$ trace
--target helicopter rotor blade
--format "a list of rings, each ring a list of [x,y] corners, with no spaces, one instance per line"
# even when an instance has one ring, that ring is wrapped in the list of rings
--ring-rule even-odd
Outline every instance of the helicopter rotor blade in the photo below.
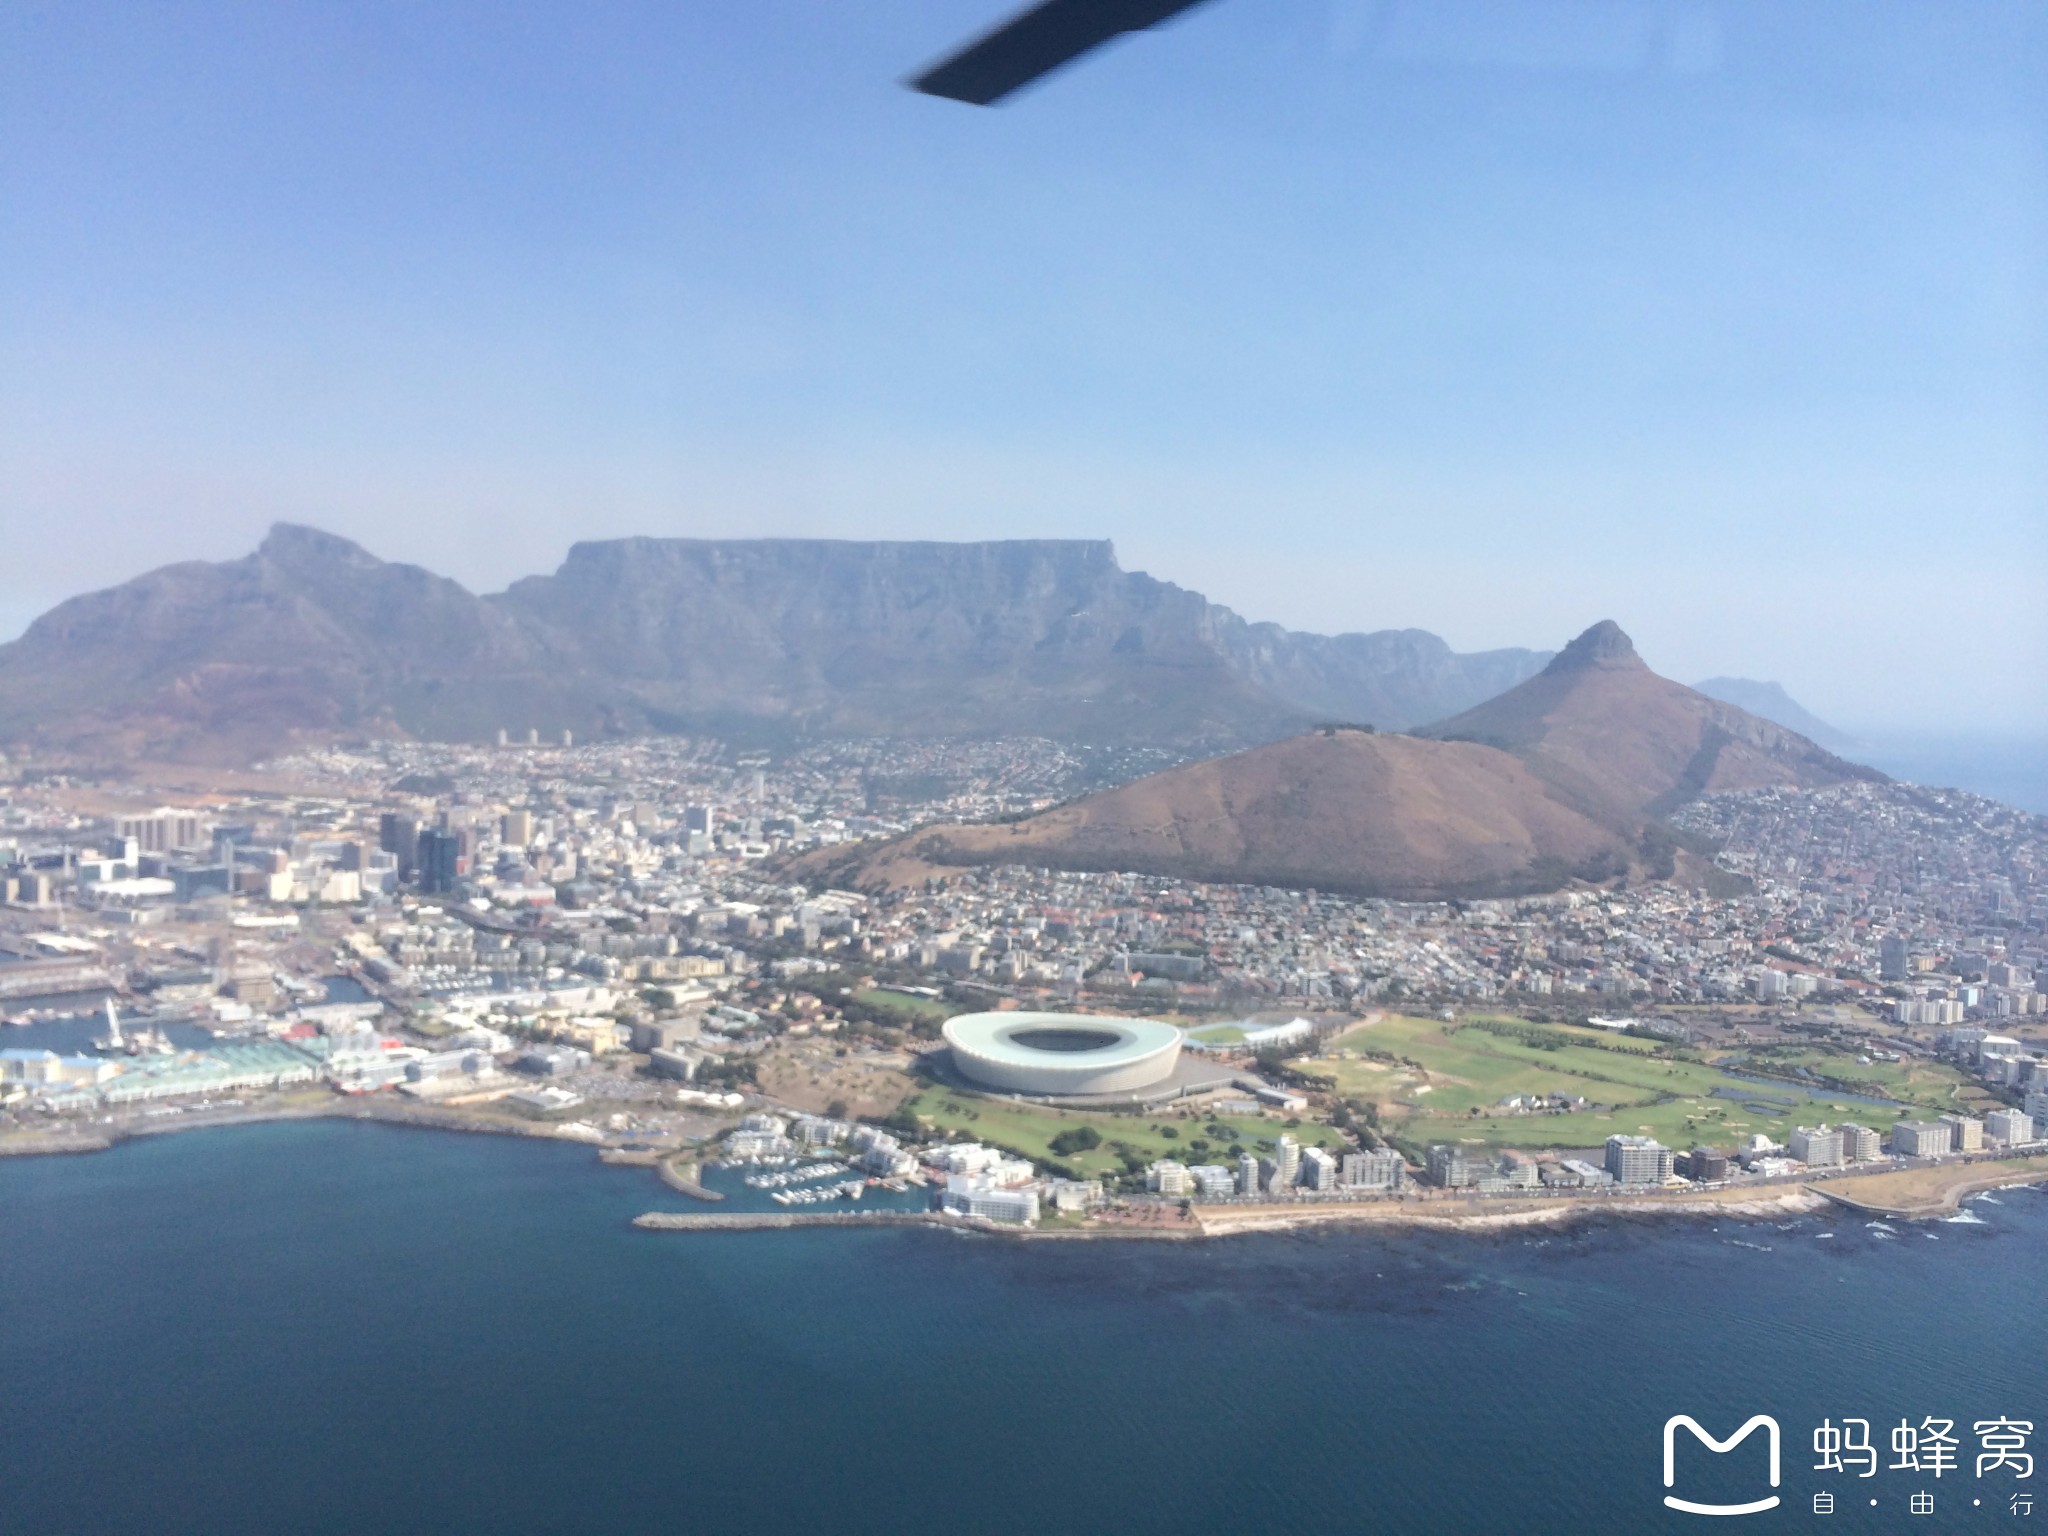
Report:
[[[1202,2],[1198,0],[1042,0],[909,81],[917,91],[977,105],[988,105],[1125,33],[1148,29]]]

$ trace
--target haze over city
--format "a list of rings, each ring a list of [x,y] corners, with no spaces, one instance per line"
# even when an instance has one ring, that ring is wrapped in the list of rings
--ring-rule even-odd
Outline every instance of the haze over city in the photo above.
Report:
[[[1558,646],[1598,617],[1616,617],[1665,675],[1771,677],[1835,724],[2030,735],[2048,728],[2043,576],[2043,22],[2036,6],[1782,5],[1217,3],[985,112],[913,95],[899,80],[994,17],[987,4],[861,6],[499,6],[61,7],[0,20],[1,235],[0,496],[10,508],[0,635],[68,596],[173,560],[241,555],[276,517],[303,519],[487,590],[557,563],[573,540],[629,534],[878,538],[1112,537],[1124,562],[1259,618],[1322,631],[1425,626],[1462,648]]]

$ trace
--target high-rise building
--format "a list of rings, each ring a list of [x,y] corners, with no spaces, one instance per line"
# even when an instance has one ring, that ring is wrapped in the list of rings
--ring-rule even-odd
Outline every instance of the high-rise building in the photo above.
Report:
[[[1730,1162],[1726,1155],[1713,1149],[1701,1146],[1686,1154],[1686,1166],[1680,1171],[1687,1177],[1700,1182],[1714,1182],[1727,1178]]]
[[[1468,1165],[1463,1147],[1455,1144],[1441,1144],[1430,1147],[1427,1156],[1427,1171],[1431,1182],[1439,1187],[1450,1188],[1466,1187],[1474,1181],[1475,1175]]]
[[[1982,1150],[1985,1121],[1965,1115],[1952,1113],[1940,1116],[1941,1122],[1952,1128],[1951,1150],[1959,1152]]]
[[[2024,1103],[2024,1110],[2037,1127],[2048,1127],[2048,1086],[2036,1086],[2027,1093]]]
[[[1211,1164],[1190,1165],[1189,1171],[1197,1197],[1206,1200],[1227,1200],[1236,1193],[1236,1177],[1228,1167]]]
[[[1842,1154],[1845,1163],[1856,1163],[1875,1160],[1882,1156],[1882,1140],[1878,1131],[1853,1123],[1844,1123],[1839,1129],[1843,1139]]]
[[[1160,1159],[1149,1166],[1147,1183],[1151,1190],[1165,1196],[1183,1198],[1191,1196],[1195,1189],[1194,1179],[1186,1166],[1176,1161]]]
[[[1292,1135],[1283,1134],[1278,1137],[1274,1156],[1275,1170],[1274,1183],[1276,1188],[1291,1188],[1298,1183],[1301,1169],[1301,1147]]]
[[[1953,1150],[1953,1127],[1941,1121],[1902,1121],[1893,1126],[1891,1136],[1893,1150],[1897,1155],[1921,1157],[1945,1154]]]
[[[1346,1153],[1341,1162],[1340,1184],[1345,1188],[1362,1190],[1397,1189],[1401,1187],[1405,1178],[1405,1166],[1399,1153],[1386,1148],[1376,1150]]]
[[[206,836],[200,817],[193,812],[171,808],[161,808],[147,815],[118,818],[117,835],[123,839],[131,839],[136,843],[138,853],[161,853],[193,849],[205,846]]]
[[[1660,1183],[1672,1175],[1673,1161],[1671,1151],[1650,1137],[1615,1134],[1609,1137],[1606,1144],[1605,1166],[1618,1185],[1644,1185]]]
[[[1909,973],[1909,953],[1906,939],[1899,935],[1887,935],[1880,941],[1880,979],[1891,981],[1903,980]]]
[[[461,854],[461,837],[456,833],[428,829],[418,834],[417,853],[421,890],[431,893],[451,893],[466,870]]]
[[[1823,1124],[1816,1127],[1796,1127],[1789,1140],[1788,1149],[1793,1158],[1812,1167],[1830,1167],[1842,1165],[1844,1158],[1844,1138],[1841,1131]]]
[[[514,809],[507,812],[503,819],[501,836],[504,843],[509,847],[525,848],[532,843],[534,835],[534,820],[531,810]]]
[[[420,828],[416,818],[400,813],[388,812],[381,815],[379,829],[379,846],[383,851],[393,854],[397,860],[401,877],[409,878],[418,868]]]
[[[1335,1156],[1321,1147],[1309,1147],[1301,1153],[1299,1183],[1307,1188],[1321,1193],[1336,1190],[1338,1178],[1338,1163]]]
[[[1240,1153],[1237,1165],[1237,1193],[1242,1196],[1256,1196],[1260,1191],[1260,1175],[1259,1160],[1250,1152]]]
[[[712,830],[712,815],[710,807],[699,805],[686,805],[684,812],[684,832],[689,833],[700,833],[708,835]]]
[[[2002,1108],[1985,1116],[1985,1129],[1988,1137],[2000,1144],[2009,1146],[2031,1142],[2034,1138],[2034,1124],[2031,1117],[2023,1111]]]

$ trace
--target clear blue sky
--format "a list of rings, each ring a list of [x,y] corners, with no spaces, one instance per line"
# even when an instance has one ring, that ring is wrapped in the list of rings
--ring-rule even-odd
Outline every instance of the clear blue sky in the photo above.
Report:
[[[0,634],[66,595],[175,559],[242,554],[275,517],[312,522],[487,590],[558,562],[571,540],[624,534],[1113,537],[1125,561],[1262,618],[1324,630],[1423,625],[1462,647],[1555,643],[1613,616],[1668,675],[1776,677],[1819,713],[1850,725],[2048,729],[2048,4],[2011,0],[1219,0],[989,111],[910,94],[899,78],[1006,12],[1005,0],[698,0],[646,3],[15,3],[0,31]]]

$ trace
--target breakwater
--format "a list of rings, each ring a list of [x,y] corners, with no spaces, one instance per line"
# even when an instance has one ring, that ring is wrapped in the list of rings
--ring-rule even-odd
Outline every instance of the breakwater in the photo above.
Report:
[[[935,1212],[870,1210],[861,1212],[735,1212],[699,1213],[652,1211],[634,1217],[633,1226],[646,1230],[683,1231],[735,1231],[827,1227],[866,1227],[920,1225],[967,1226],[973,1225]]]
[[[658,1176],[672,1189],[691,1198],[708,1202],[722,1201],[725,1194],[705,1187],[698,1179],[698,1165],[694,1162],[675,1160],[664,1160],[657,1165]]]

